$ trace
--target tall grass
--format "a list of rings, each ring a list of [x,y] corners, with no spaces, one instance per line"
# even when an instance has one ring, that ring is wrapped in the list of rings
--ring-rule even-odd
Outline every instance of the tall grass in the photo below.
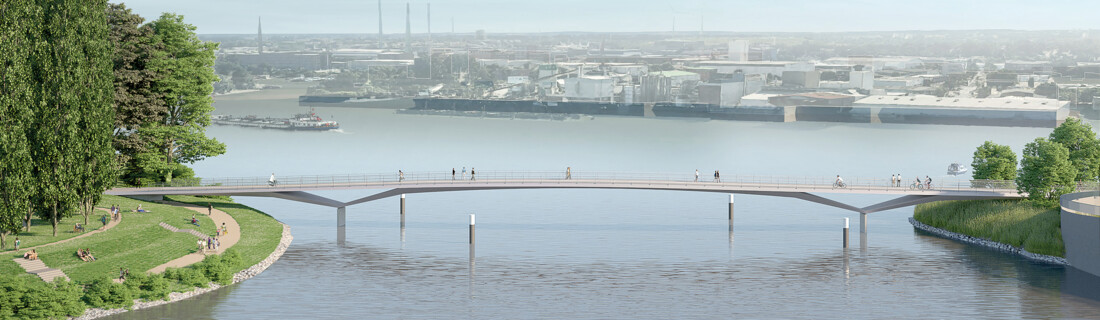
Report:
[[[1060,211],[1058,207],[1026,200],[1011,199],[1013,200],[976,200],[944,201],[922,204],[916,207],[914,214],[916,220],[931,226],[958,233],[986,239],[1023,248],[1029,252],[1060,257],[1064,257],[1065,251],[1060,228]]]

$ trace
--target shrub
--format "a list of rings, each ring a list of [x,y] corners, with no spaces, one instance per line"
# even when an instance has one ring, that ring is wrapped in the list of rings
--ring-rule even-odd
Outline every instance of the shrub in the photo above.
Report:
[[[220,255],[214,255],[208,256],[200,263],[194,265],[193,268],[201,271],[209,279],[222,285],[227,285],[231,283],[234,276],[233,267],[240,263],[241,259],[239,253],[233,250],[229,250],[225,253]]]
[[[81,288],[73,283],[62,279],[57,279],[52,284],[39,281],[25,281],[27,288],[23,295],[21,307],[16,313],[18,317],[34,319],[47,318],[63,318],[69,316],[77,316],[82,314],[87,307],[81,300],[83,292]]]
[[[170,282],[161,274],[155,274],[144,278],[140,286],[141,292],[141,298],[148,301],[155,300],[166,300],[170,292]]]
[[[133,305],[134,296],[133,291],[127,284],[116,283],[108,278],[101,278],[94,281],[86,287],[83,299],[89,306],[94,307],[107,309],[125,307],[129,307]]]
[[[164,276],[165,278],[174,280],[184,285],[195,287],[205,288],[210,281],[204,274],[204,273],[194,268],[170,268],[165,271]]]

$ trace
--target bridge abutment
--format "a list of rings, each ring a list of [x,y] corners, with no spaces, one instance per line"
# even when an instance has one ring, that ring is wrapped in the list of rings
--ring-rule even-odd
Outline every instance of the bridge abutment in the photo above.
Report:
[[[346,240],[346,231],[345,233],[346,225],[346,207],[337,207],[337,241],[338,245],[344,245]]]

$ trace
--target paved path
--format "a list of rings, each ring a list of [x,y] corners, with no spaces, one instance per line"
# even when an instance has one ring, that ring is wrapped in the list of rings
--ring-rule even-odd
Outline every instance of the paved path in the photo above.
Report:
[[[228,230],[228,233],[219,237],[220,245],[217,250],[192,253],[160,265],[148,270],[149,273],[160,273],[171,267],[175,268],[187,266],[202,261],[205,257],[207,253],[212,253],[219,254],[230,248],[240,240],[240,226],[230,215],[218,209],[214,209],[211,218],[214,222],[215,226],[221,226],[224,222]],[[207,235],[200,232],[188,229],[179,229],[166,224],[162,222],[161,226],[174,232],[188,232],[200,239],[206,239]],[[207,214],[207,208],[194,205],[174,202],[167,202],[167,203],[189,209],[203,214]]]
[[[50,282],[58,277],[62,277],[68,280],[69,278],[61,270],[50,268],[43,263],[40,259],[36,260],[29,260],[22,258],[17,258],[12,260],[29,273],[39,276],[43,281]],[[110,220],[106,226],[78,236],[63,240],[46,244],[20,249],[21,250],[30,250],[63,243],[93,235],[110,229],[119,224],[122,218],[118,220]],[[108,212],[110,211],[101,207],[96,209]]]

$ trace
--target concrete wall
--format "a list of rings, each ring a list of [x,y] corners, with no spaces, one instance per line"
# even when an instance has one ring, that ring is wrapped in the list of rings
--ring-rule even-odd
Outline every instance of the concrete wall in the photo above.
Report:
[[[1100,207],[1072,201],[1077,199],[1097,196],[1098,192],[1082,192],[1065,195],[1061,197],[1061,229],[1066,251],[1066,258],[1070,266],[1093,275],[1100,276],[1100,214]]]

